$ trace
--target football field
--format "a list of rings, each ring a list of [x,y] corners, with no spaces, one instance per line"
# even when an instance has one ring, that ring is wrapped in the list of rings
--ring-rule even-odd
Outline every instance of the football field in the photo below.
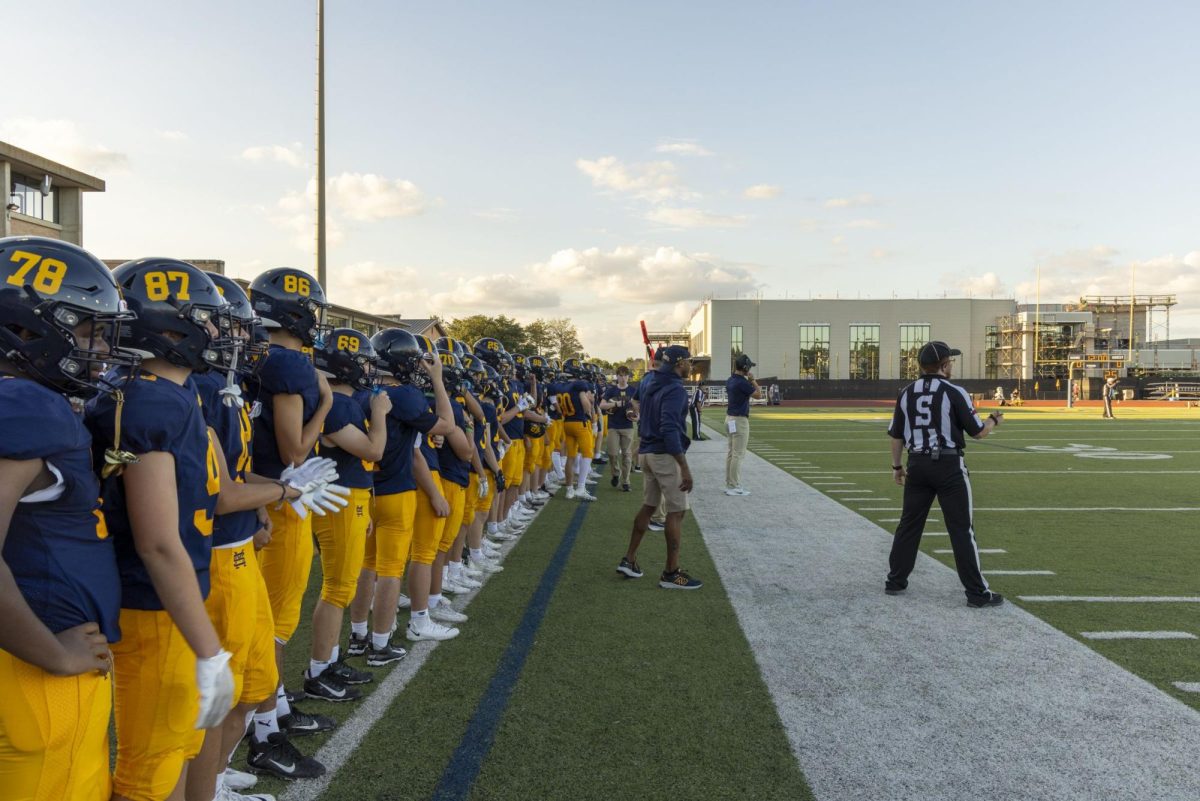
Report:
[[[993,589],[1060,630],[1193,707],[1200,707],[1200,588],[1196,580],[1200,518],[1200,409],[1124,409],[1117,407],[1117,420],[1101,420],[1098,409],[1005,409],[1005,424],[985,441],[968,440],[966,459],[972,480],[977,540],[984,572]],[[753,409],[750,450],[888,531],[894,531],[902,503],[902,490],[891,479],[886,428],[891,416],[888,409],[775,409]],[[923,552],[953,567],[953,559],[936,502],[921,545]],[[704,420],[715,429],[723,429],[723,411],[707,409]],[[880,588],[887,569],[881,564]],[[920,567],[912,584],[921,582]]]

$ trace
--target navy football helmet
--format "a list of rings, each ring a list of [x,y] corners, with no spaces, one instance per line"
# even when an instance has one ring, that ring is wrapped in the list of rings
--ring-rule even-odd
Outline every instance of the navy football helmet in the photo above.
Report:
[[[12,237],[0,239],[0,339],[0,355],[27,377],[66,395],[85,399],[112,388],[100,377],[106,368],[137,365],[138,356],[117,347],[123,325],[127,325],[134,319],[110,271],[100,260],[81,248],[67,242],[39,237]],[[75,329],[91,321],[88,335],[76,338]]]
[[[249,296],[254,310],[262,319],[265,326],[269,329],[281,328],[297,336],[305,347],[312,347],[331,329],[324,323],[324,315],[328,305],[321,285],[307,273],[291,267],[281,267],[268,270],[258,276],[251,282]]]
[[[407,330],[398,328],[382,329],[369,340],[376,354],[380,368],[404,383],[415,383],[418,376],[423,375],[419,367],[421,361],[427,352],[423,348],[417,337]]]
[[[268,350],[268,338],[262,326],[262,320],[255,314],[245,290],[234,280],[222,274],[208,272],[207,274],[229,305],[229,310],[233,320],[233,335],[239,346],[238,369],[244,371],[251,369],[259,363]],[[264,331],[260,337],[255,337],[256,328]]]
[[[457,355],[449,350],[438,349],[437,355],[443,366],[443,383],[447,391],[452,394],[458,393],[466,373]]]
[[[354,390],[372,390],[375,386],[375,366],[378,359],[371,341],[363,333],[351,328],[336,328],[313,350],[313,362],[315,367],[329,376],[333,381],[351,386]]]
[[[500,362],[507,353],[506,349],[500,341],[490,337],[484,337],[475,342],[472,349],[473,353],[479,358],[493,367],[499,369]]]
[[[233,320],[230,307],[208,275],[189,263],[170,258],[150,257],[124,263],[112,272],[136,318],[122,332],[122,346],[139,353],[145,358],[162,358],[174,365],[198,372],[231,368],[236,344],[233,338]]]

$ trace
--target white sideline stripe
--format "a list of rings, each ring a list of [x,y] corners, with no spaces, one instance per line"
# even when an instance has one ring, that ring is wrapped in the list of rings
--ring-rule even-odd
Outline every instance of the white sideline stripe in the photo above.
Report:
[[[1004,554],[1008,552],[1004,549],[994,548],[990,549],[986,548],[977,549],[979,554]],[[935,549],[933,553],[942,554],[953,554],[953,549]]]
[[[988,570],[982,571],[987,575],[1000,575],[1023,576],[1052,576],[1056,574],[1052,571],[1048,570],[1016,570],[1002,569],[1000,570]]]
[[[897,523],[901,521],[901,518],[883,518],[878,521],[883,522]],[[927,523],[937,523],[941,522],[940,519],[933,517],[928,517],[926,520]],[[859,511],[865,511],[864,509]]]
[[[408,642],[405,637],[405,646],[410,652],[378,686],[376,690],[361,701],[355,711],[339,725],[327,741],[313,756],[327,767],[326,773],[317,779],[298,782],[286,789],[280,797],[281,801],[314,801],[321,796],[375,725],[428,659],[433,650],[443,643],[439,641]],[[464,610],[481,591],[482,587],[454,597],[466,599],[457,608]],[[504,558],[520,543],[519,539],[505,544],[510,547],[501,549]],[[483,587],[493,574],[485,573],[482,578]],[[403,636],[404,629],[401,625],[396,632]],[[540,508],[531,521],[541,513]]]
[[[1102,640],[1145,639],[1161,640],[1178,639],[1197,639],[1196,635],[1189,632],[1177,631],[1095,631],[1091,632],[1080,632],[1080,636],[1087,639]]]
[[[872,493],[874,491],[867,489],[843,489],[839,490],[826,490],[827,493],[832,494],[849,494]],[[846,499],[850,501],[854,499]]]
[[[857,482],[849,482],[843,481],[841,482],[811,482],[812,486],[833,486],[852,485]]]
[[[1085,596],[1049,595],[1043,596],[1031,595],[1029,596],[1017,596],[1020,600],[1030,602],[1072,602],[1095,603],[1200,603],[1200,596]]]
[[[1200,474],[1200,470],[1083,470],[1070,468],[1058,470],[971,470],[971,475],[1060,475],[1064,476],[1087,475],[1189,475]],[[888,470],[862,470],[860,471],[840,471],[846,475],[890,475]]]
[[[1002,512],[1058,511],[1122,511],[1143,512],[1147,511],[1166,512],[1193,512],[1200,511],[1200,507],[1128,507],[1114,506],[1112,507],[975,507],[975,511]]]
[[[936,531],[923,531],[923,536],[948,536],[948,532]]]
[[[1193,693],[1200,693],[1200,682],[1173,682],[1173,685],[1178,689],[1184,692]]]
[[[889,501],[892,499],[875,497],[874,496],[870,497],[862,496],[864,497],[846,497],[838,500],[862,502],[870,501],[874,502],[883,501]]]

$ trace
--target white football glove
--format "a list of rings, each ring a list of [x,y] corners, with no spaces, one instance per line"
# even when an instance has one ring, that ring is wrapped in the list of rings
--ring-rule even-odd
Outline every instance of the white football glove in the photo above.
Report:
[[[222,402],[225,406],[240,409],[244,406],[241,389],[236,383],[231,382],[219,391]]]
[[[229,664],[232,654],[222,649],[215,657],[197,659],[196,676],[200,696],[199,703],[199,713],[195,728],[200,729],[214,728],[222,722],[233,706],[234,680]]]
[[[527,399],[527,396],[523,396],[518,399],[517,405],[517,409],[522,412],[523,412],[530,407],[530,405]]]
[[[326,511],[335,513],[348,506],[349,502],[347,498],[351,493],[350,489],[343,486],[322,481],[307,485],[298,499],[289,502],[293,509],[301,519],[305,518],[310,510],[318,516],[324,516]]]
[[[498,443],[496,448],[497,452],[497,456],[498,460],[502,460],[505,454],[508,449],[508,443],[502,441]]]
[[[487,497],[489,493],[489,483],[486,476],[480,475],[478,481],[478,498],[483,499]]]
[[[281,472],[280,479],[292,487],[299,489],[303,492],[307,485],[316,482],[323,482],[328,483],[336,481],[338,477],[335,462],[331,459],[320,457],[314,457],[307,460],[298,466],[289,466]]]

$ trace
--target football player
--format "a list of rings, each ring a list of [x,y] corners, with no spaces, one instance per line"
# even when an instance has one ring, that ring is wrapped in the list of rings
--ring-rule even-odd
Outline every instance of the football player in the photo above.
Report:
[[[99,510],[99,485],[92,468],[91,437],[69,399],[85,399],[111,387],[100,376],[105,363],[130,369],[138,358],[112,349],[121,327],[133,318],[106,266],[86,251],[64,242],[30,237],[0,238],[0,407],[0,607],[0,683],[0,791],[7,799],[105,801],[111,796],[108,726],[112,707],[110,643],[119,639],[120,576],[112,541]]]
[[[304,684],[306,696],[332,701],[350,701],[362,696],[355,686],[373,681],[373,675],[351,667],[340,657],[338,645],[345,609],[352,600],[363,564],[370,515],[372,480],[367,465],[382,459],[387,439],[386,417],[392,406],[390,397],[375,386],[376,355],[368,337],[353,329],[334,329],[321,345],[314,350],[314,366],[329,377],[334,403],[326,419],[321,440],[324,455],[334,460],[341,485],[352,488],[348,508],[314,521],[314,529],[320,548],[322,568],[322,594],[314,609],[312,653]],[[361,403],[354,398],[354,392],[368,392],[369,423]]]
[[[275,480],[312,457],[333,399],[326,379],[317,372],[303,349],[312,348],[327,330],[323,320],[326,303],[321,285],[307,273],[287,266],[264,271],[250,283],[249,299],[269,336],[269,350],[251,383],[261,405],[261,414],[254,420],[253,459],[255,473]],[[296,720],[282,681],[284,648],[298,627],[302,600],[308,584],[313,555],[312,516],[301,516],[290,504],[268,506],[271,536],[260,552],[260,566],[268,589],[275,626],[276,659],[280,680],[275,699],[264,702],[255,716],[254,747],[266,749],[281,720]],[[268,771],[266,750],[251,750],[252,767]],[[321,724],[305,731],[322,730]]]
[[[586,501],[593,501],[597,498],[587,491],[586,485],[591,469],[591,461],[594,455],[594,440],[592,426],[594,414],[592,391],[586,379],[587,371],[577,357],[563,361],[563,369],[569,379],[558,395],[558,404],[565,417],[564,431],[566,451],[566,469],[567,499],[575,498]]]
[[[121,640],[113,646],[117,748],[113,798],[157,801],[183,798],[187,762],[199,752],[204,730],[220,724],[232,707],[234,687],[230,658],[203,605],[209,590],[213,520],[220,488],[220,467],[196,389],[188,380],[192,373],[227,367],[232,348],[229,307],[207,275],[187,262],[154,258],[125,263],[112,272],[136,318],[122,332],[121,344],[144,355],[140,368],[119,367],[109,373],[109,382],[123,385],[122,392],[94,397],[87,405],[87,423],[92,432],[97,464],[104,464],[103,513],[115,546],[121,574]]]
[[[259,323],[241,286],[223,275],[207,274],[229,305],[235,351],[227,370],[192,374],[190,381],[198,392],[217,457],[221,486],[213,524],[210,591],[204,605],[224,647],[231,655],[236,705],[219,728],[207,732],[200,752],[187,767],[187,798],[191,801],[213,797],[267,799],[266,795],[240,796],[232,791],[252,787],[256,777],[230,770],[218,777],[244,735],[256,708],[275,693],[278,682],[274,651],[274,625],[268,595],[255,552],[254,539],[268,518],[264,506],[283,501],[302,501],[304,494],[296,482],[273,481],[251,473],[253,405],[245,403],[240,387],[242,379],[259,360],[266,346],[253,343],[253,330]],[[289,778],[309,778],[321,775],[325,769],[317,762],[296,752],[282,732],[276,734],[268,764],[295,762],[296,768]]]
[[[473,464],[467,492],[467,509],[464,520],[467,531],[466,539],[471,565],[463,568],[464,576],[473,581],[486,572],[498,572],[501,568],[485,555],[484,526],[494,501],[498,479],[502,474],[493,446],[497,423],[492,380],[489,376],[489,367],[469,353],[462,358],[470,385],[467,395],[468,401],[474,400],[478,408],[474,426],[474,442],[478,462]],[[467,589],[474,589],[471,583],[459,581],[453,574],[457,584]],[[490,543],[486,543],[490,552],[498,554],[498,550]]]

